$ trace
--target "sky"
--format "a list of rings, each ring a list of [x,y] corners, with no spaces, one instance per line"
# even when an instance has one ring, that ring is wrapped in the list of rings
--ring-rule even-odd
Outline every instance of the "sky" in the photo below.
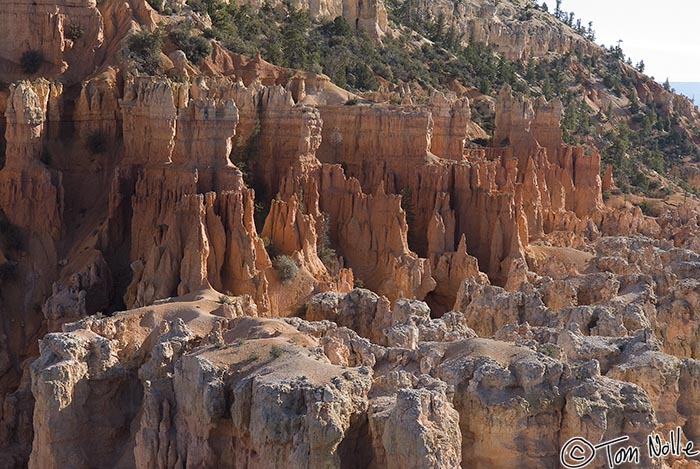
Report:
[[[700,0],[665,0],[660,2],[649,0],[563,0],[561,8],[568,12],[574,12],[577,18],[581,18],[584,25],[591,21],[596,34],[596,42],[607,46],[616,45],[618,40],[622,39],[621,47],[626,55],[636,64],[643,58],[646,67],[645,74],[655,77],[656,81],[663,82],[667,77],[672,82],[700,82]],[[555,0],[545,0],[551,13],[555,10]]]

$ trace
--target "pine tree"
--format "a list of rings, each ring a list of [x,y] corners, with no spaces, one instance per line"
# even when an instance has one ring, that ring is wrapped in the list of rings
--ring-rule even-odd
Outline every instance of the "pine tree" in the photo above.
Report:
[[[595,32],[593,29],[593,22],[589,20],[587,34],[587,39],[591,41],[595,41]]]
[[[670,91],[671,91],[671,86],[668,78],[667,78],[664,83],[663,86],[665,90]]]
[[[283,47],[283,51],[285,59],[285,65],[291,68],[305,69],[309,69],[311,60],[308,46],[307,35],[310,25],[310,20],[306,12],[299,10],[291,9],[286,20],[286,24],[282,27]]]

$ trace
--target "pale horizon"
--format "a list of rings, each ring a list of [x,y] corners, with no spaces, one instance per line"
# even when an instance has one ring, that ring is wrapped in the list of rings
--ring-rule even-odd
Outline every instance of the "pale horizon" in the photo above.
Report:
[[[700,17],[700,2],[684,0],[670,0],[662,4],[657,4],[651,9],[651,2],[641,2],[637,0],[563,0],[561,7],[564,11],[573,12],[586,26],[590,20],[596,33],[596,43],[608,46],[617,44],[618,40],[622,40],[621,46],[626,56],[630,57],[635,65],[642,59],[645,64],[645,74],[652,76],[659,82],[664,82],[668,78],[670,82],[700,82],[700,46],[697,36],[697,28]],[[556,4],[555,0],[547,0],[549,11],[553,12]]]

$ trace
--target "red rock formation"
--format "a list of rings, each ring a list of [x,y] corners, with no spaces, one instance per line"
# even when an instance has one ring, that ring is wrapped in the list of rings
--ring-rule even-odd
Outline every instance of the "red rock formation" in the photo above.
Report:
[[[126,299],[127,305],[148,305],[159,299],[198,290],[209,284],[220,291],[230,291],[236,294],[250,294],[258,303],[262,312],[269,311],[267,284],[263,271],[270,266],[262,241],[257,235],[253,219],[253,192],[244,189],[241,172],[227,161],[238,120],[237,109],[234,102],[220,93],[221,83],[199,80],[189,89],[150,79],[136,79],[121,104],[130,110],[124,121],[127,161],[150,166],[137,173],[131,210],[134,215],[131,231],[131,257],[134,261],[135,274]],[[131,159],[130,154],[143,155],[132,148],[143,136],[144,128],[149,132],[159,132],[161,138],[152,140],[150,156],[147,161]]]
[[[14,308],[27,311],[34,307],[34,302],[44,295],[51,282],[58,262],[56,245],[62,231],[63,191],[60,176],[48,170],[40,160],[44,149],[44,137],[50,115],[55,119],[55,109],[61,90],[60,85],[51,84],[43,79],[35,83],[21,82],[11,87],[6,114],[7,123],[5,136],[7,144],[5,166],[0,173],[0,204],[8,223],[20,229],[27,258],[22,264],[28,270],[20,272],[20,278],[29,275],[35,278],[27,283],[28,291],[18,303],[9,303]]]
[[[440,254],[431,255],[432,274],[437,284],[436,288],[430,295],[431,310],[436,314],[444,313],[452,309],[463,281],[468,278],[476,278],[479,283],[489,283],[486,275],[480,272],[477,259],[467,254],[466,238],[462,236],[456,252],[446,251]]]
[[[434,154],[443,158],[458,161],[463,160],[464,148],[469,133],[471,120],[471,110],[468,98],[451,99],[439,92],[434,92],[429,105],[433,120],[433,128],[430,151]]]
[[[29,50],[40,51],[45,59],[38,72],[43,76],[62,74],[70,84],[76,83],[87,74],[93,71],[98,62],[98,52],[103,42],[103,18],[97,9],[95,0],[63,0],[58,1],[38,0],[30,3],[22,2],[4,2],[0,7],[0,29],[5,37],[13,40],[4,40],[0,46],[0,79],[11,82],[24,76],[20,66],[21,55]],[[78,38],[72,37],[69,32],[71,25],[80,27],[82,32]]]
[[[115,141],[119,132],[120,105],[118,100],[117,79],[115,71],[110,71],[88,81],[83,84],[80,94],[75,103],[75,107],[72,118],[75,123],[77,137],[83,145],[87,142],[89,136],[97,132],[106,136],[109,141]]]
[[[596,45],[586,40],[572,29],[561,26],[552,21],[550,15],[533,8],[529,9],[531,18],[527,20],[522,19],[523,4],[513,1],[485,0],[465,0],[458,3],[444,0],[420,1],[414,4],[414,14],[423,17],[437,18],[441,16],[453,19],[451,24],[459,35],[466,42],[485,43],[493,46],[504,56],[512,60],[522,60],[534,57],[539,57],[554,52],[564,54],[573,50],[579,50],[586,55],[601,54]]]
[[[614,185],[613,176],[613,168],[611,165],[607,165],[605,171],[602,181],[602,185],[601,189],[603,193],[609,192],[613,189]]]
[[[367,32],[371,37],[378,39],[388,31],[388,17],[384,0],[371,0],[367,1],[357,0],[300,0],[295,2],[294,7],[307,10],[313,19],[322,20],[332,20],[340,15],[353,27]],[[243,2],[258,8],[266,2],[259,0],[243,0]],[[267,2],[272,6],[278,6],[284,2],[278,0]]]
[[[169,81],[146,77],[131,79],[125,86],[124,98],[120,99],[120,106],[123,111],[123,130],[126,162],[132,162],[136,164],[165,164],[171,162],[176,128],[177,108],[175,93]]]
[[[381,185],[375,195],[367,195],[363,193],[358,181],[354,179],[346,179],[341,168],[337,166],[324,166],[320,174],[319,192],[321,196],[320,203],[321,210],[329,215],[331,220],[331,234],[341,254],[355,273],[355,277],[360,279],[372,289],[392,299],[402,296],[422,299],[436,286],[430,274],[430,266],[427,260],[418,258],[408,247],[407,238],[408,228],[399,196],[387,195]]]
[[[559,102],[548,103],[542,99],[534,103],[522,97],[515,97],[507,87],[500,93],[496,111],[496,131],[494,142],[502,148],[463,151],[464,142],[469,136],[469,102],[451,102],[441,95],[434,96],[431,106],[411,108],[410,114],[388,106],[348,106],[346,110],[331,106],[319,107],[324,121],[323,140],[317,155],[322,162],[342,163],[347,172],[359,180],[365,192],[376,192],[382,184],[388,192],[402,194],[411,213],[409,241],[419,254],[427,256],[433,227],[432,215],[435,210],[444,212],[443,221],[447,220],[444,248],[451,248],[462,235],[466,235],[467,251],[478,258],[481,267],[495,282],[505,284],[512,270],[511,263],[523,261],[522,249],[529,241],[574,224],[581,225],[583,220],[600,212],[602,205],[599,154],[563,144],[559,122],[562,108]],[[400,127],[402,147],[372,136],[389,132]],[[456,161],[449,163],[435,159],[432,154]],[[481,217],[470,217],[468,213],[480,213]],[[446,195],[450,197],[448,203],[440,202]],[[434,244],[431,254],[438,250]]]
[[[51,294],[51,286],[57,275],[59,258],[58,245],[62,232],[63,202],[63,189],[60,175],[48,169],[41,161],[49,120],[55,122],[61,86],[41,80],[31,83],[24,80],[10,87],[5,114],[6,163],[0,174],[0,206],[3,222],[2,237],[3,241],[2,258],[4,268],[16,266],[2,281],[0,325],[3,332],[3,344],[0,348],[0,402],[4,408],[0,416],[0,446],[8,448],[8,457],[20,464],[26,451],[27,438],[31,438],[31,429],[24,423],[32,411],[33,403],[26,399],[26,384],[22,386],[23,362],[36,354],[36,341],[45,331],[41,306]]]
[[[52,331],[59,331],[64,323],[76,321],[91,313],[107,311],[110,305],[113,282],[111,271],[100,250],[92,249],[73,256],[73,262],[64,267],[63,272],[72,272],[68,278],[61,278],[53,284],[52,294],[42,306],[42,311],[47,321],[47,330]]]
[[[366,467],[555,465],[562,439],[582,434],[597,442],[613,433],[630,433],[636,440],[653,429],[683,427],[684,437],[698,438],[697,391],[698,281],[700,219],[687,205],[651,219],[638,208],[605,209],[600,193],[613,187],[610,170],[601,183],[599,154],[562,144],[561,102],[515,96],[505,88],[496,100],[480,97],[455,82],[449,87],[497,116],[493,145],[476,148],[485,134],[471,119],[470,100],[436,93],[419,106],[415,85],[379,89],[374,97],[400,93],[406,105],[368,104],[322,77],[227,52],[219,43],[197,69],[181,52],[166,51],[185,82],[139,76],[119,63],[127,32],[155,28],[160,16],[143,0],[120,2],[62,1],[52,7],[42,0],[35,5],[0,5],[0,24],[27,47],[44,49],[48,60],[41,71],[54,73],[66,87],[45,81],[21,82],[0,93],[7,147],[0,185],[0,467],[25,466],[33,439],[32,468],[71,465],[182,466],[337,466],[349,461]],[[539,11],[525,29],[510,20],[519,11],[509,2],[438,2],[418,2],[419,11],[456,13],[454,27],[517,58],[580,46],[579,38],[542,23]],[[382,1],[327,0],[295,3],[320,19],[339,15],[378,38],[388,29]],[[698,113],[651,82],[638,89],[639,99],[691,120]],[[300,273],[287,283],[273,267],[263,237],[297,264]],[[21,50],[0,44],[0,80],[13,79]],[[24,23],[37,26],[31,39],[14,22],[31,11],[42,16]],[[239,316],[302,316],[318,321],[234,319]],[[67,26],[84,21],[84,38],[66,39]],[[86,316],[102,311],[108,315],[125,307],[145,307],[104,319]],[[94,136],[105,138],[107,150],[90,151]],[[270,207],[260,236],[254,217]],[[502,21],[467,20],[477,10]],[[586,97],[600,104],[608,97],[591,93]],[[383,295],[354,287],[355,280]]]
[[[318,342],[281,321],[244,318],[227,320],[213,314],[219,306],[209,291],[184,303],[176,314],[168,304],[139,310],[104,323],[86,319],[63,334],[49,334],[42,343],[42,357],[33,367],[33,391],[38,401],[35,416],[36,437],[29,466],[33,468],[78,464],[108,465],[119,459],[132,466],[174,466],[227,467],[235,460],[248,467],[318,467],[339,465],[341,454],[347,458],[346,446],[355,423],[368,408],[367,396],[371,383],[371,371],[367,368],[347,370],[306,352]],[[262,377],[255,371],[272,357],[282,358],[286,363]],[[100,416],[86,436],[84,426],[91,414]],[[225,376],[217,373],[223,357],[230,366]],[[50,378],[54,372],[66,377],[61,381]],[[278,400],[288,403],[284,406],[270,405]],[[214,436],[220,432],[227,436],[221,439]],[[297,380],[304,370],[308,377]]]
[[[317,153],[318,159],[324,163],[343,163],[350,175],[362,175],[363,162],[372,159],[379,160],[396,172],[403,172],[426,161],[430,150],[433,125],[432,115],[427,109],[411,108],[407,109],[382,105],[356,105],[352,106],[319,106],[323,125],[321,145]],[[386,139],[385,135],[400,135],[401,139]]]
[[[190,293],[210,284],[219,291],[241,295],[248,294],[255,299],[263,314],[269,310],[269,300],[267,296],[267,282],[263,271],[271,266],[262,241],[257,235],[253,218],[253,192],[247,189],[237,192],[227,192],[185,195],[178,201],[176,210],[167,212],[142,260],[135,265],[135,275],[126,300],[129,305],[148,305],[159,299]]]
[[[282,180],[290,168],[301,168],[318,165],[315,154],[321,143],[321,129],[323,124],[317,109],[302,105],[295,105],[291,93],[280,87],[272,87],[262,89],[256,100],[257,109],[261,109],[257,117],[260,131],[255,140],[256,161],[255,166],[256,175],[270,198],[275,194]]]
[[[270,212],[266,220],[262,233],[263,239],[269,239],[280,253],[289,254],[299,253],[304,268],[314,275],[320,277],[327,275],[327,270],[318,256],[316,220],[311,215],[305,214],[300,205],[301,205],[295,193],[287,203],[281,200],[273,200],[271,205]]]

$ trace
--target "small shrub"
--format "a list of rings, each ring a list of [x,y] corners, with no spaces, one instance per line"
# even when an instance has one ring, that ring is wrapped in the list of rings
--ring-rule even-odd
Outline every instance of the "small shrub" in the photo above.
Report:
[[[354,287],[357,289],[361,289],[365,288],[364,282],[360,279],[359,278],[355,278],[354,283]]]
[[[259,119],[256,119],[253,129],[249,136],[245,140],[239,135],[230,153],[229,158],[232,163],[237,166],[242,173],[245,184],[252,189],[258,186],[255,176],[255,152],[257,144],[257,140],[260,133],[261,128]],[[265,205],[261,201],[256,204]]]
[[[107,137],[103,132],[99,131],[94,131],[89,134],[87,142],[88,148],[91,154],[102,154],[106,152],[108,148]]]
[[[147,3],[154,9],[159,12],[162,12],[164,7],[164,0],[147,0]]]
[[[558,355],[558,349],[555,345],[551,344],[545,344],[538,348],[538,352],[546,356],[553,357],[559,356]]]
[[[210,41],[204,37],[193,35],[190,28],[181,25],[179,28],[170,31],[170,36],[176,47],[184,52],[190,62],[197,64],[203,59],[211,54],[212,48]]]
[[[332,273],[336,273],[340,268],[336,251],[332,248],[330,238],[330,218],[325,214],[319,230],[317,245],[317,254],[319,258],[331,274]]]
[[[22,69],[25,74],[31,75],[36,73],[40,69],[42,65],[45,60],[43,52],[36,50],[28,50],[23,53],[20,60],[20,64]]]
[[[160,30],[157,30],[152,33],[145,31],[138,32],[131,36],[128,41],[128,48],[130,53],[130,57],[134,60],[141,71],[152,75],[157,73],[160,67],[160,56],[163,42]]]
[[[185,74],[177,72],[175,69],[171,69],[173,70],[168,71],[167,76],[172,82],[179,83],[186,83],[187,81],[187,77]]]
[[[273,345],[270,350],[270,356],[275,359],[279,358],[283,354],[285,350],[281,347],[276,345]]]
[[[355,86],[355,88],[366,91],[376,91],[378,88],[378,83],[374,75],[368,66],[363,63],[357,63],[349,76],[354,78],[354,83],[351,84]]]
[[[83,36],[84,32],[84,30],[82,26],[78,24],[70,24],[66,32],[66,37],[74,41],[78,39]]]
[[[192,62],[197,63],[211,54],[212,50],[212,46],[209,40],[201,36],[193,36],[189,42],[189,46],[187,51],[185,51],[188,57]]]
[[[297,276],[299,272],[299,268],[295,262],[291,257],[284,255],[279,255],[273,259],[272,263],[274,268],[277,272],[279,276],[280,280],[283,284],[288,284]]]
[[[235,300],[236,299],[231,296],[225,295],[220,295],[218,301],[218,303],[225,305],[233,305],[235,304]]]
[[[654,209],[653,204],[647,201],[643,201],[638,204],[638,206],[642,212],[645,216],[653,216]]]
[[[353,106],[358,104],[359,102],[360,101],[356,98],[354,98],[347,100],[345,103],[345,105],[349,106]]]

